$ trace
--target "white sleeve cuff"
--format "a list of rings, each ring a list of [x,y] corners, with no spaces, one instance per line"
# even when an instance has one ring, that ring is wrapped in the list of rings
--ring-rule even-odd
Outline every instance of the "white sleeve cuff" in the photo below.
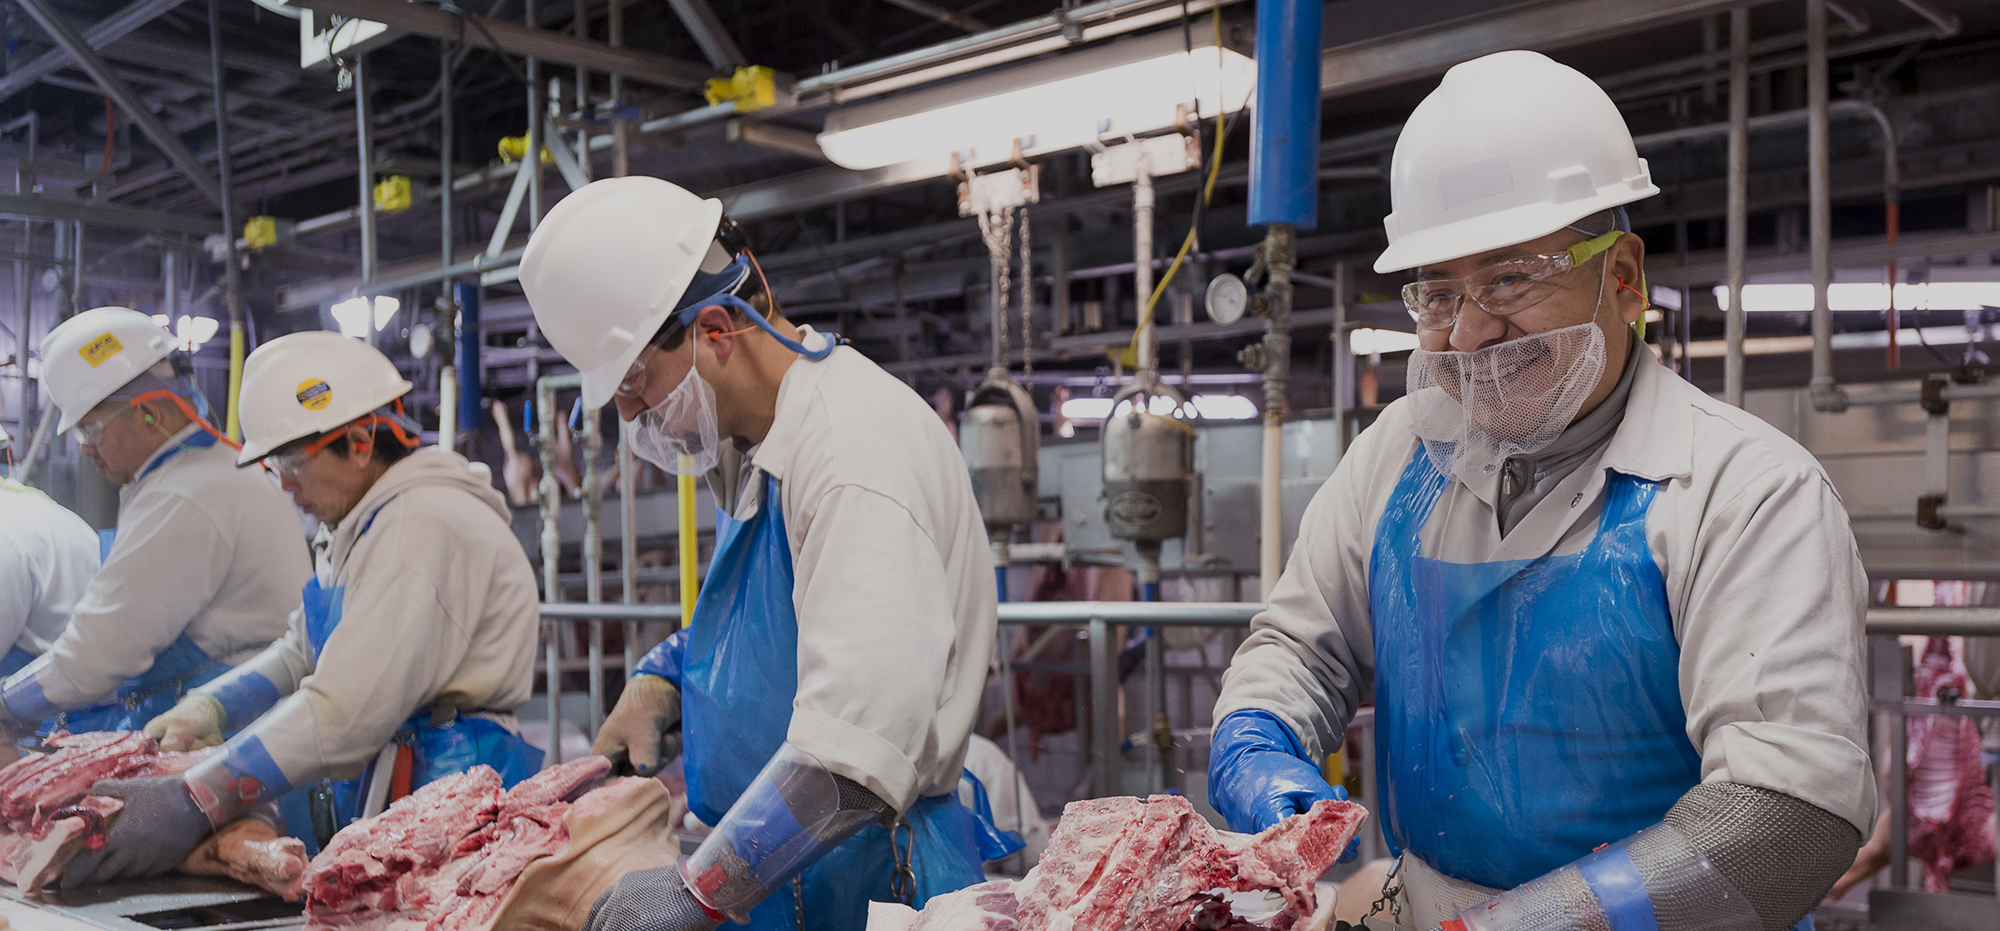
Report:
[[[1879,804],[1874,772],[1868,753],[1848,740],[1826,732],[1773,722],[1742,721],[1713,728],[1703,748],[1703,782],[1725,781],[1755,786],[1790,795],[1833,813],[1854,825],[1864,839],[1872,834]]]
[[[857,782],[891,805],[899,813],[907,810],[916,799],[918,776],[916,768],[892,743],[873,733],[842,720],[809,710],[795,707],[787,738],[791,744],[816,756],[834,773]]]

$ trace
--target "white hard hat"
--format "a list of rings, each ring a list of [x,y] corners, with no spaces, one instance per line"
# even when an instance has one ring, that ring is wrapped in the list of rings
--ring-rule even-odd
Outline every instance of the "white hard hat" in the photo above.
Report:
[[[659,178],[634,176],[595,181],[561,200],[542,218],[520,261],[519,279],[541,330],[551,345],[582,372],[583,403],[592,410],[609,401],[635,360],[669,317],[710,254],[723,213],[720,201],[701,197]]]
[[[395,401],[413,388],[384,353],[357,340],[330,331],[309,331],[282,336],[259,347],[244,362],[239,399],[243,445],[237,464],[249,465],[292,441],[333,431]]]
[[[1373,266],[1383,274],[1446,261],[1540,238],[1593,214],[1659,193],[1618,109],[1605,92],[1585,75],[1533,51],[1499,52],[1453,66],[1406,121],[1393,153],[1390,184],[1393,212],[1383,220],[1390,245]]]
[[[76,314],[50,331],[42,342],[43,369],[42,383],[62,412],[57,432],[69,431],[89,411],[156,364],[167,358],[175,346],[171,335],[145,315],[125,307],[106,306]]]

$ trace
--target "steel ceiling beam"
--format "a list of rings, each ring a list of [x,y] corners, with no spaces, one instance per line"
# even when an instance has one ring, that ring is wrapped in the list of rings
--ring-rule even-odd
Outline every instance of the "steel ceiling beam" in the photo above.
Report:
[[[1744,0],[1547,0],[1519,5],[1326,49],[1322,55],[1321,95],[1346,94],[1385,87],[1440,74],[1455,64],[1498,51],[1523,48],[1543,51],[1597,41],[1711,14],[1743,4]]]
[[[715,69],[645,51],[609,45],[476,14],[457,16],[437,7],[398,0],[303,0],[294,4],[320,12],[380,22],[418,34],[490,47],[497,51],[619,75],[652,84],[683,90],[702,90],[707,79],[716,75]]]
[[[170,131],[148,107],[145,102],[120,79],[89,44],[43,0],[18,0],[20,7],[69,53],[105,94],[113,99],[124,112],[189,180],[216,206],[221,207],[223,196],[216,178],[209,174],[181,140]]]
[[[81,36],[91,49],[104,48],[181,4],[185,0],[135,0],[137,1],[90,26]],[[63,48],[57,48],[24,63],[12,66],[6,75],[0,78],[0,99],[4,99],[73,64],[71,54]]]
[[[58,221],[81,221],[92,227],[105,227],[154,232],[169,232],[205,235],[222,233],[222,222],[216,218],[83,201],[57,200],[34,195],[0,194],[0,216],[22,217]]]
[[[985,32],[993,27],[978,19],[925,0],[885,0],[890,4],[911,12],[930,18],[936,21],[970,33]]]
[[[748,65],[749,61],[726,30],[706,0],[669,0],[669,4],[710,63],[718,69],[731,70]]]

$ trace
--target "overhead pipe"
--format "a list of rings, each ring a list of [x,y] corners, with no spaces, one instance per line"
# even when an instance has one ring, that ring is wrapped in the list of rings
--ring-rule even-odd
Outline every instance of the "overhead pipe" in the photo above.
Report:
[[[1836,384],[1832,369],[1832,319],[1829,301],[1831,232],[1830,155],[1828,116],[1827,0],[1807,0],[1808,63],[1807,68],[1808,125],[1808,171],[1811,271],[1815,303],[1811,318],[1813,342],[1809,391],[1815,409],[1834,413],[1846,408],[1845,394]]]
[[[240,276],[240,263],[236,234],[238,230],[232,186],[226,83],[222,56],[220,0],[208,0],[209,32],[221,207],[225,246],[224,298],[229,318],[229,361],[226,404],[226,435],[233,440],[240,439],[240,394],[244,357],[246,349]]]
[[[452,50],[447,42],[439,40],[440,143],[440,267],[450,267],[455,251],[455,225],[453,189],[455,152],[455,104],[452,85],[453,69]],[[447,449],[455,449],[459,425],[458,396],[460,390],[456,357],[459,340],[459,323],[453,287],[447,278],[440,294],[447,340],[453,349],[439,369],[439,444]]]
[[[1264,251],[1267,279],[1264,291],[1266,327],[1262,350],[1265,398],[1260,526],[1260,591],[1267,600],[1282,570],[1282,428],[1290,353],[1291,274],[1296,261],[1296,230],[1317,227],[1320,110],[1322,7],[1318,0],[1258,0],[1256,21],[1257,65],[1256,103],[1252,115],[1249,225],[1267,227]]]
[[[372,126],[370,122],[365,64],[366,54],[356,54],[351,67],[357,132],[359,234],[361,261],[361,283],[365,286],[374,283],[378,266],[376,216],[373,191]],[[372,311],[368,319],[367,342],[372,346],[377,342]],[[233,241],[236,230],[225,230],[225,236]]]
[[[1745,402],[1744,373],[1744,346],[1746,315],[1742,300],[1747,252],[1747,202],[1748,192],[1749,72],[1750,24],[1748,7],[1738,6],[1730,11],[1730,54],[1728,164],[1726,239],[1729,303],[1725,316],[1725,398],[1729,404],[1741,408]]]

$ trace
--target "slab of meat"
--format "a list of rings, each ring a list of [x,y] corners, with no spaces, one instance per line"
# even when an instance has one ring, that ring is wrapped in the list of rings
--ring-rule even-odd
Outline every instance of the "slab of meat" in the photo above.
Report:
[[[572,811],[613,819],[633,784],[650,783],[664,797],[664,789],[651,780],[630,779],[603,785],[611,764],[604,757],[588,757],[550,768],[503,793],[497,773],[484,766],[433,783],[394,804],[380,816],[346,827],[311,864],[302,882],[309,928],[376,929],[383,931],[478,931],[494,925],[524,871],[536,862],[566,852],[571,841]]]
[[[1015,894],[1015,883],[1010,880],[997,880],[971,886],[957,892],[931,898],[910,927],[910,931],[1014,931],[1017,927],[1019,902]],[[871,908],[871,926],[874,917]]]
[[[156,742],[139,732],[105,732],[81,735],[67,735],[50,738],[46,745],[59,747],[54,753],[36,754],[7,766],[5,779],[0,781],[0,818],[10,830],[21,833],[37,829],[48,813],[73,805],[87,794],[89,787],[99,780],[129,778],[145,768],[159,751]]]
[[[199,847],[177,868],[179,872],[192,875],[221,875],[275,893],[289,901],[297,901],[304,895],[301,885],[307,862],[304,843],[298,839],[282,835],[272,822],[253,816],[240,819],[227,825]]]
[[[44,742],[53,752],[30,754],[0,770],[0,881],[14,884],[24,892],[37,891],[58,877],[79,852],[101,848],[108,823],[124,806],[118,799],[88,795],[89,789],[98,780],[177,775],[211,751],[160,754],[154,740],[134,731],[54,735]]]
[[[1262,927],[1282,931],[1318,910],[1312,884],[1336,862],[1366,814],[1358,804],[1326,801],[1255,836],[1216,831],[1180,796],[1155,796],[1143,802],[1134,798],[1088,800],[1068,806],[1039,865],[1010,892],[1016,906],[1010,911],[996,897],[1007,891],[1003,884],[990,883],[931,900],[910,931],[1215,931],[1249,924],[1232,916],[1218,892],[1279,891],[1288,905]]]

